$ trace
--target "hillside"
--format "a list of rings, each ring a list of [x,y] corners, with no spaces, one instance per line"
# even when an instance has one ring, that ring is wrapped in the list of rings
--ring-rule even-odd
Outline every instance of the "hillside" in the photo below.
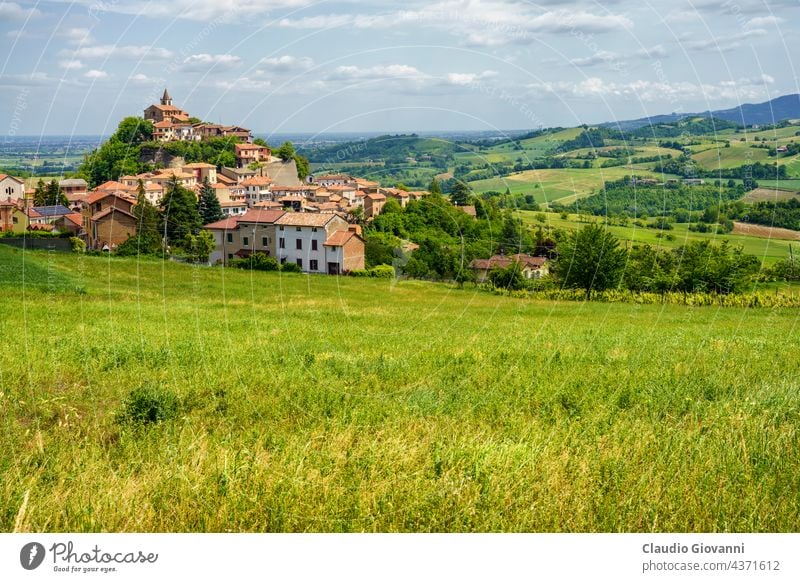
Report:
[[[602,125],[615,127],[622,130],[634,130],[642,127],[676,122],[689,117],[696,117],[715,118],[746,126],[774,124],[786,120],[800,119],[800,94],[792,94],[778,97],[766,102],[754,104],[744,104],[728,109],[691,113],[677,113],[657,115],[631,120],[608,122]]]
[[[784,355],[800,350],[794,314],[784,310],[542,302],[500,297],[479,291],[425,283],[254,273],[116,258],[27,253],[26,261],[70,279],[82,292],[1,286],[7,291],[0,343],[2,448],[0,463],[0,529],[26,531],[332,532],[517,531],[794,531],[799,520],[800,458],[795,454],[797,411],[800,407],[797,360]],[[130,415],[152,400],[162,420],[137,426]],[[17,512],[29,495],[26,513]]]

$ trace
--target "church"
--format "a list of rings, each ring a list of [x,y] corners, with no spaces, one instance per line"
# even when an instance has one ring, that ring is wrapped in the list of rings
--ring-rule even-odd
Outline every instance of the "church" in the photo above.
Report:
[[[172,99],[167,89],[165,89],[159,105],[155,104],[144,110],[144,119],[157,123],[168,121],[174,123],[188,123],[189,117],[188,113],[173,105]]]

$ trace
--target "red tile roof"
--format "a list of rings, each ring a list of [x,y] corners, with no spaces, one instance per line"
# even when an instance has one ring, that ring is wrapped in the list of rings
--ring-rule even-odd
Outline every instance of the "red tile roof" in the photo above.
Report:
[[[330,247],[344,246],[348,242],[354,237],[362,238],[354,232],[349,230],[345,231],[336,231],[328,238],[324,244],[324,246],[332,246]]]
[[[246,213],[238,217],[237,218],[239,222],[258,223],[276,223],[286,213],[281,210],[273,210],[251,209]]]
[[[229,217],[222,220],[208,224],[204,226],[205,229],[218,230],[235,230],[238,226],[238,217]]]
[[[135,219],[135,216],[128,212],[119,208],[109,207],[104,210],[93,215],[91,218],[92,221],[96,221],[101,220],[105,218],[113,213],[119,213]]]
[[[72,214],[63,215],[65,219],[71,222],[75,225],[80,227],[83,225],[82,216],[80,213],[70,213]]]

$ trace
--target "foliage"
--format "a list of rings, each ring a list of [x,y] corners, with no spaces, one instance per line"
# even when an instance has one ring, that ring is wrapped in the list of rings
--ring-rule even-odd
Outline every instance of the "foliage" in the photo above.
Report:
[[[276,152],[276,156],[282,159],[284,162],[293,159],[296,153],[294,146],[291,141],[285,141]]]
[[[228,264],[231,267],[241,269],[263,271],[280,271],[280,265],[276,258],[270,257],[263,253],[257,252],[245,258],[236,258],[229,261]]]
[[[192,234],[187,234],[185,240],[184,247],[188,253],[190,258],[194,263],[205,264],[209,263],[209,257],[214,250],[216,245],[214,235],[207,230],[200,230],[196,235]]]
[[[140,162],[140,146],[152,138],[153,126],[151,122],[137,117],[127,117],[121,121],[115,133],[104,143],[99,148],[84,156],[84,160],[77,172],[78,176],[86,179],[91,187],[95,187],[100,184],[110,180],[115,180],[124,175],[137,174],[146,167]]]
[[[117,417],[118,423],[141,427],[158,424],[167,421],[176,419],[180,411],[180,401],[175,393],[157,384],[147,383],[132,390],[127,396]]]
[[[224,219],[224,215],[218,198],[214,189],[209,181],[208,176],[206,176],[203,181],[199,194],[198,209],[201,219],[202,224],[205,225]]]
[[[453,205],[462,206],[469,205],[472,197],[472,193],[468,185],[461,181],[456,180],[450,194],[450,199]]]
[[[391,279],[395,277],[395,269],[390,265],[383,264],[385,265],[379,265],[375,267],[367,269],[357,269],[350,271],[349,275],[353,277],[358,277],[362,278],[366,277],[375,278],[384,278]]]
[[[77,237],[70,237],[71,250],[76,253],[85,253],[87,248],[86,243],[81,239]]]
[[[620,248],[618,239],[605,228],[599,225],[589,224],[578,231],[572,232],[567,239],[557,246],[558,258],[554,263],[552,270],[566,287],[579,288],[585,291],[586,298],[590,300],[592,291],[602,291],[619,285],[625,268],[626,254],[625,250]]]
[[[202,226],[202,220],[198,211],[196,198],[194,193],[185,188],[179,183],[175,176],[165,186],[165,193],[160,205],[162,217],[162,231],[165,235],[167,244],[180,246],[189,234],[196,234]]]
[[[302,273],[302,268],[297,264],[293,262],[288,262],[288,261],[280,265],[280,271],[287,273]]]
[[[493,287],[511,290],[518,290],[527,288],[527,281],[523,274],[521,265],[517,261],[513,261],[508,267],[502,269],[498,268],[492,269],[488,276],[489,281]]]

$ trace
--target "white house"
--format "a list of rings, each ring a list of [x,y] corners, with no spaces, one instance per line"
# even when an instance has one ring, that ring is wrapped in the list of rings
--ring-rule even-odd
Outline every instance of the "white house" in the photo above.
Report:
[[[0,173],[0,202],[10,201],[15,202],[19,200],[24,200],[25,190],[25,185],[23,180],[9,175]]]

